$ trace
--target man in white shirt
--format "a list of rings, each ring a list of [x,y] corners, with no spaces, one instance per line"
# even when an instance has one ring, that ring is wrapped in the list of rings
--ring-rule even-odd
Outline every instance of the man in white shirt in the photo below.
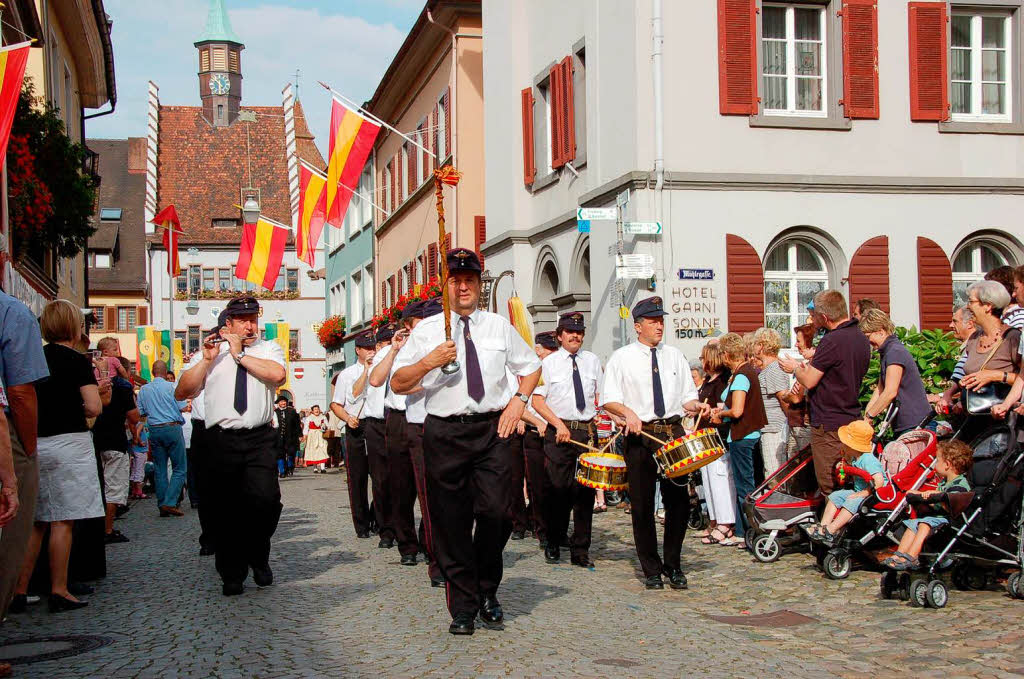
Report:
[[[230,300],[223,313],[224,323],[217,333],[204,339],[201,358],[178,379],[175,395],[179,399],[194,398],[204,390],[206,434],[215,493],[211,494],[216,544],[216,567],[223,581],[223,595],[241,595],[250,567],[256,584],[261,587],[271,585],[274,577],[269,564],[270,542],[282,510],[274,444],[275,434],[272,424],[274,392],[286,381],[284,353],[278,343],[259,340],[259,304],[254,297],[242,297]]]
[[[376,343],[372,332],[366,331],[355,337],[356,362],[339,373],[330,407],[332,412],[344,422],[346,427],[345,448],[345,461],[351,513],[357,538],[371,538],[373,522],[370,512],[368,494],[369,470],[364,429],[360,419],[365,402],[365,386],[368,381],[369,366],[374,356]]]
[[[379,354],[389,345],[394,334],[394,328],[388,324],[379,328],[375,334],[375,354],[369,365],[365,387],[365,399],[361,420],[365,436],[372,492],[371,508],[378,530],[379,539],[378,548],[391,548],[395,546],[396,535],[392,520],[392,509],[391,486],[386,432],[385,409],[386,390],[384,386],[374,386],[370,378],[373,368],[377,363]]]
[[[197,506],[201,531],[199,539],[201,557],[215,554],[214,525],[210,510],[213,503],[212,496],[216,491],[216,486],[211,483],[210,454],[208,445],[205,418],[205,393],[201,390],[191,401],[191,418],[192,430],[190,446],[188,450],[188,484],[190,501]],[[196,352],[186,367],[191,368],[202,360],[202,352]],[[218,333],[223,320],[219,318],[217,327],[206,335]],[[209,501],[204,505],[202,501],[204,494]]]
[[[631,515],[635,546],[644,573],[646,589],[663,589],[662,574],[668,575],[673,589],[686,589],[687,582],[681,567],[681,548],[690,509],[688,492],[685,484],[676,485],[669,479],[661,479],[661,492],[666,513],[664,529],[663,562],[658,554],[654,512],[654,493],[659,471],[652,454],[660,445],[640,434],[641,430],[666,442],[684,435],[681,419],[684,411],[691,414],[710,412],[710,405],[699,403],[687,359],[679,350],[662,342],[665,312],[660,297],[651,297],[637,302],[632,311],[638,341],[615,350],[606,366],[603,387],[600,391],[600,404],[611,414],[625,420],[626,437],[625,452],[632,507]]]
[[[603,379],[602,364],[595,354],[581,349],[585,333],[583,313],[572,312],[561,315],[556,333],[561,348],[542,360],[542,377],[546,394],[533,396],[534,409],[549,423],[544,439],[546,467],[552,490],[546,501],[547,525],[553,537],[566,534],[571,511],[574,529],[570,543],[571,563],[584,568],[594,567],[589,555],[595,491],[576,482],[575,473],[577,459],[583,450],[572,442],[594,445],[596,438],[593,420],[596,414],[597,393]],[[559,542],[552,538],[544,552],[547,563],[558,563],[560,556]]]
[[[434,551],[446,581],[448,606],[453,620],[448,630],[453,634],[473,634],[478,611],[486,627],[501,630],[504,616],[496,596],[503,575],[502,553],[511,533],[511,509],[514,489],[511,474],[523,455],[513,435],[540,376],[540,361],[508,320],[477,308],[481,290],[481,266],[476,254],[461,247],[448,253],[446,260],[450,274],[446,282],[454,340],[445,340],[443,314],[422,320],[413,331],[404,350],[398,355],[390,387],[399,393],[410,393],[421,384],[425,392],[424,453]],[[459,370],[447,375],[440,369],[456,359]],[[513,387],[505,371],[509,369],[523,381]]]

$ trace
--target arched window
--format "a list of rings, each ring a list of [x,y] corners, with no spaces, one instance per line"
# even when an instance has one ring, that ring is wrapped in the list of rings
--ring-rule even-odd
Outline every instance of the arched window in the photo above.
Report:
[[[788,239],[780,242],[771,249],[764,261],[765,311],[765,324],[779,332],[783,340],[783,347],[791,347],[793,343],[793,328],[808,321],[807,305],[812,301],[815,294],[826,289],[829,284],[829,274],[826,256],[812,243],[802,239]]]
[[[986,273],[997,267],[1016,264],[1012,252],[1002,244],[992,239],[976,239],[969,241],[960,248],[953,259],[952,269],[954,309],[967,303],[967,288],[973,283],[983,279]]]
[[[559,279],[556,267],[553,261],[549,260],[542,267],[539,279],[536,299],[543,304],[552,304],[551,300],[559,294]]]

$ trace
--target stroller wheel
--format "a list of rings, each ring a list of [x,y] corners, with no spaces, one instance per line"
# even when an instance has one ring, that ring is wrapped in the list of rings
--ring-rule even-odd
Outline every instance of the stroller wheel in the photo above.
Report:
[[[763,563],[770,563],[778,560],[781,555],[781,547],[777,539],[769,533],[758,536],[754,542],[753,552],[757,560]]]
[[[926,602],[928,606],[937,609],[943,608],[948,601],[948,591],[944,582],[937,579],[929,582],[925,590]]]
[[[698,508],[691,507],[691,509],[687,523],[689,528],[695,530],[700,530],[705,528],[708,524],[708,520],[704,513]]]
[[[971,569],[967,571],[966,580],[969,589],[976,590],[983,590],[987,588],[988,582],[988,573],[985,571],[977,569]]]
[[[825,556],[822,565],[826,577],[836,580],[848,578],[851,570],[851,560],[849,554],[842,550],[830,550]]]
[[[910,583],[911,581],[909,573],[900,573],[897,579],[898,586],[897,593],[899,599],[903,601],[910,601]]]
[[[912,606],[917,607],[925,607],[927,604],[927,597],[928,581],[923,578],[916,578],[911,581],[909,590],[910,594],[909,600]]]
[[[1006,584],[1006,589],[1011,596],[1018,599],[1024,599],[1024,582],[1022,582],[1022,573],[1019,571],[1009,575]]]
[[[887,571],[882,574],[880,581],[880,594],[883,599],[887,600],[892,599],[894,595],[900,594],[899,579],[898,574],[894,571]]]
[[[754,549],[754,545],[757,538],[761,534],[756,529],[752,528],[744,532],[744,545],[746,550],[752,552]]]

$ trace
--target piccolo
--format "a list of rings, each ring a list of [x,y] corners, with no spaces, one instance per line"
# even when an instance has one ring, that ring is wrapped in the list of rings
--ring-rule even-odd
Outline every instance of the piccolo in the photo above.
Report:
[[[217,337],[212,339],[206,339],[204,343],[215,344],[221,343],[227,341],[227,339],[222,337]],[[256,335],[250,335],[248,336],[242,336],[240,339],[244,342],[251,340],[259,339]]]

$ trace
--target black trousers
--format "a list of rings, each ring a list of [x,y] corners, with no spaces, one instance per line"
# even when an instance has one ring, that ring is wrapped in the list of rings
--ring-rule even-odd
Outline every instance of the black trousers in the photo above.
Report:
[[[282,510],[277,472],[275,441],[277,432],[269,425],[251,429],[222,429],[216,426],[206,429],[210,466],[210,479],[218,489],[203,502],[210,502],[216,539],[216,567],[224,582],[244,582],[250,566],[263,567],[268,564],[271,545],[270,540],[276,529]]]
[[[512,530],[516,532],[524,532],[529,529],[530,523],[527,511],[526,500],[524,489],[525,485],[525,457],[523,451],[523,437],[515,432],[510,439],[514,444],[517,453],[512,472],[512,482],[514,490],[511,500],[510,513],[510,519],[512,523]]]
[[[216,492],[216,486],[210,482],[211,470],[210,451],[208,443],[208,434],[203,420],[192,419],[193,429],[188,456],[189,496],[191,502],[198,504],[198,513],[201,531],[199,538],[200,547],[215,547],[213,518],[210,511],[213,501],[213,496]],[[209,501],[205,504],[201,501],[204,497]]]
[[[362,425],[357,428],[347,427],[345,437],[345,451],[346,473],[351,513],[355,530],[357,534],[370,531],[370,516],[368,500],[368,464],[364,430]]]
[[[554,426],[546,430],[544,445],[547,474],[551,488],[545,504],[548,514],[547,525],[553,536],[566,535],[571,511],[574,528],[570,541],[571,553],[573,557],[587,555],[591,545],[593,510],[596,491],[577,483],[575,479],[576,463],[582,449],[569,443],[556,443]],[[571,440],[583,443],[590,439],[590,432],[582,429],[570,429]]]
[[[525,462],[525,471],[527,492],[529,497],[528,518],[533,522],[533,529],[538,540],[543,542],[547,540],[548,531],[546,525],[546,498],[550,493],[551,483],[545,468],[544,440],[535,429],[528,427],[523,437],[523,446]]]
[[[327,448],[328,458],[327,467],[331,468],[335,468],[340,466],[342,454],[342,443],[341,436],[335,431],[334,435],[329,438],[327,442]]]
[[[417,494],[414,471],[407,432],[407,424],[405,412],[400,410],[389,410],[386,414],[386,433],[388,474],[390,482],[391,521],[401,555],[415,555],[419,550],[419,542],[415,527],[414,508]]]
[[[365,428],[366,448],[371,480],[372,496],[371,508],[378,527],[378,532],[381,538],[394,540],[396,536],[392,518],[391,484],[387,445],[385,420],[381,418],[363,418],[361,427]]]
[[[460,613],[476,614],[483,597],[496,595],[503,573],[502,553],[511,533],[510,508],[513,492],[512,481],[513,469],[522,455],[514,438],[502,439],[496,435],[500,412],[493,412],[491,417],[475,422],[461,422],[427,416],[424,427],[424,453],[434,554],[446,582],[447,605],[453,617]]]
[[[433,580],[441,579],[442,575],[433,552],[429,509],[427,499],[427,486],[423,444],[424,434],[424,424],[407,423],[407,435],[417,494],[419,502],[421,519],[419,523],[418,538],[420,549],[426,554],[428,565],[428,576]]]
[[[685,481],[678,481],[678,486],[669,479],[661,479],[661,493],[665,511],[665,519],[663,541],[663,561],[658,554],[654,503],[655,485],[658,481],[658,468],[652,454],[660,445],[645,436],[629,435],[626,439],[624,454],[628,471],[629,492],[634,540],[641,566],[646,577],[661,574],[664,569],[677,569],[681,567],[681,550],[690,510],[690,503]],[[656,434],[660,438],[670,439],[684,435],[681,425],[673,425],[671,434]]]

